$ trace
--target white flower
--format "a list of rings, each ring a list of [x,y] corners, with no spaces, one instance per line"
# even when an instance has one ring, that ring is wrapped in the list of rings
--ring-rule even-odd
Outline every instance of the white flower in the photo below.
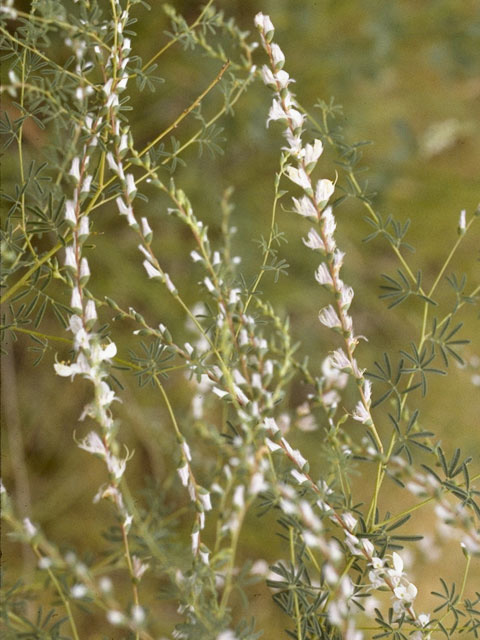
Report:
[[[315,139],[313,145],[309,144],[306,144],[304,150],[304,161],[307,166],[311,170],[318,160],[323,151],[323,145],[320,139]]]
[[[153,232],[150,226],[146,217],[142,217],[141,219],[142,233],[144,237],[148,240],[149,236],[151,236]]]
[[[266,576],[268,572],[269,568],[268,564],[265,560],[261,559],[259,559],[254,562],[250,570],[251,575],[255,575]]]
[[[370,414],[368,410],[360,400],[357,404],[355,409],[352,415],[353,419],[360,422],[364,424],[371,422],[371,418]]]
[[[396,598],[404,602],[409,603],[413,602],[418,592],[416,586],[412,583],[408,583],[405,585],[401,585],[397,586],[394,590],[394,594]]]
[[[459,232],[462,234],[465,232],[466,228],[466,210],[462,210],[460,213],[458,227]]]
[[[257,28],[262,31],[265,35],[272,34],[273,36],[274,28],[273,23],[268,15],[264,15],[264,14],[260,12],[254,17],[254,22]]]
[[[70,592],[72,597],[76,599],[80,599],[84,597],[88,592],[88,590],[86,586],[82,584],[78,584],[73,585]]]
[[[331,247],[329,245],[326,250],[333,251],[335,247],[335,243],[333,239],[333,235],[335,231],[336,226],[336,222],[332,212],[332,207],[327,207],[322,213],[323,230],[326,236],[330,239]]]
[[[341,251],[337,248],[334,252],[333,257],[333,265],[335,273],[338,275],[343,264],[345,253]],[[343,282],[339,279],[339,284],[343,286]]]
[[[288,73],[286,71],[282,70],[278,70],[275,74],[275,78],[276,82],[280,89],[283,89],[287,87],[289,83],[295,82],[295,80],[290,78]]]
[[[277,69],[281,69],[285,62],[285,56],[281,49],[276,43],[271,45],[271,53],[273,60],[274,67]]]
[[[323,179],[318,181],[316,186],[315,193],[315,197],[316,203],[322,207],[327,203],[334,191],[334,185],[329,179]]]
[[[198,495],[199,499],[201,502],[205,511],[208,511],[212,509],[211,499],[210,494],[209,492],[204,493],[199,491]]]
[[[429,623],[430,619],[430,614],[419,614],[418,617],[418,621],[422,627],[424,627]]]
[[[315,278],[319,284],[326,286],[333,286],[333,281],[331,275],[327,266],[325,263],[321,263],[317,269],[315,273]]]
[[[357,556],[361,556],[362,554],[359,544],[359,540],[356,536],[351,534],[347,530],[345,533],[345,542],[349,549],[351,554]]]
[[[88,216],[84,215],[80,220],[79,229],[79,237],[84,236],[84,237],[89,235],[89,220]]]
[[[249,487],[249,495],[256,495],[262,491],[266,490],[268,487],[268,485],[264,478],[263,474],[260,472],[255,472],[252,476]]]
[[[126,622],[126,618],[124,614],[121,612],[117,610],[109,610],[107,613],[107,619],[110,624],[115,625],[115,626],[120,625]]]
[[[329,305],[323,309],[319,313],[319,321],[325,326],[331,328],[340,328],[341,324],[340,320],[337,314],[332,305]]]
[[[132,620],[135,624],[140,625],[144,623],[146,618],[145,610],[139,605],[134,605],[132,608]]]
[[[299,510],[303,519],[308,528],[319,532],[322,528],[322,523],[320,519],[316,516],[309,502],[305,500],[301,500],[299,506]]]
[[[322,401],[327,409],[332,408],[337,408],[338,404],[340,400],[340,394],[334,389],[322,394]],[[345,373],[341,375],[346,375]]]
[[[105,347],[100,348],[99,356],[100,360],[108,360],[116,356],[117,350],[115,343],[111,342]]]
[[[263,82],[267,85],[276,87],[276,79],[273,73],[270,68],[266,65],[263,65],[261,71]]]
[[[106,460],[108,471],[114,476],[117,481],[121,479],[124,474],[126,468],[126,464],[127,460],[118,458],[111,453],[107,453]]]
[[[274,99],[270,108],[268,118],[266,124],[267,128],[271,120],[275,121],[278,120],[287,119],[287,115],[284,110],[279,100]]]
[[[279,427],[278,427],[274,418],[267,417],[264,421],[264,425],[266,429],[268,429],[271,433],[275,433],[279,431]]]
[[[287,166],[286,171],[287,177],[291,180],[297,184],[303,189],[307,191],[311,189],[311,183],[310,179],[308,175],[303,168],[296,168],[291,166]],[[302,213],[302,215],[312,215],[310,214]]]
[[[72,161],[71,170],[70,168],[69,174],[75,178],[76,182],[80,182],[80,159],[76,156]]]
[[[23,519],[23,522],[24,530],[29,539],[31,539],[36,535],[38,530],[37,527],[32,524],[31,520],[27,517]]]
[[[55,363],[54,366],[55,371],[59,376],[64,377],[72,376],[72,380],[77,373],[83,373],[75,362],[70,365],[67,365],[63,363]]]
[[[331,354],[330,359],[331,365],[335,368],[341,370],[351,370],[351,365],[349,360],[346,355],[342,349],[337,349]]]
[[[196,531],[191,534],[192,544],[192,552],[195,556],[196,555],[199,545],[199,531]]]
[[[353,515],[349,513],[345,513],[342,515],[342,519],[345,524],[350,531],[352,531],[355,529],[357,522],[356,518]]]
[[[106,96],[110,96],[112,92],[113,80],[113,78],[109,78],[109,80],[104,84],[103,89],[104,92]]]
[[[134,216],[132,207],[129,205],[127,205],[119,195],[116,199],[117,206],[121,215],[126,215],[127,219],[129,225],[132,226],[136,224],[136,220]]]
[[[306,465],[307,461],[302,455],[299,450],[293,449],[285,438],[282,438],[281,441],[284,447],[288,454],[298,466],[302,469]]]
[[[291,108],[288,111],[288,117],[294,130],[298,129],[302,126],[306,116],[303,114],[301,114],[297,109]]]
[[[78,447],[90,453],[102,456],[102,457],[106,455],[107,451],[104,444],[99,435],[95,432],[91,431],[83,440],[78,443]]]
[[[133,570],[133,574],[137,580],[140,580],[149,567],[149,563],[142,563],[139,557],[134,554],[132,558]]]
[[[107,593],[111,592],[113,587],[111,579],[105,576],[100,578],[99,583],[99,588],[103,593]]]
[[[376,571],[374,570],[375,571],[370,571],[368,575],[370,583],[371,583],[372,587],[376,589],[380,587],[384,587],[385,586],[385,582],[381,575],[381,572]]]
[[[343,389],[346,385],[348,381],[348,374],[341,372],[338,368],[333,366],[331,358],[327,356],[324,360],[322,364],[322,373],[329,386],[334,387],[338,389]]]
[[[307,239],[302,238],[304,245],[313,250],[324,250],[324,244],[322,240],[317,231],[313,228],[311,228],[308,234]]]
[[[136,187],[135,180],[133,175],[129,173],[129,174],[126,175],[126,184],[127,192],[130,197],[136,192]]]
[[[304,482],[308,482],[308,477],[303,473],[298,472],[296,469],[292,469],[294,470],[291,470],[291,474],[299,484],[303,484]]]
[[[245,487],[242,485],[238,485],[235,490],[234,492],[233,501],[233,505],[238,509],[242,509],[244,506],[245,502],[244,495],[245,491]]]
[[[53,561],[49,558],[45,556],[43,556],[39,559],[38,564],[38,568],[42,570],[45,570],[49,568],[53,565]]]
[[[208,291],[211,293],[215,290],[215,288],[210,278],[206,277],[205,276],[204,281],[203,281]]]
[[[202,545],[199,549],[199,554],[201,559],[204,564],[208,565],[209,563],[209,559],[210,551],[206,550],[206,548]]]
[[[189,469],[187,463],[186,463],[180,467],[177,468],[177,472],[181,480],[182,484],[185,488],[188,484],[189,478]]]
[[[90,275],[90,271],[88,263],[87,258],[83,257],[81,260],[80,265],[80,278],[83,279],[87,278],[88,279]]]
[[[372,556],[370,563],[375,570],[378,570],[383,568],[385,563],[383,559],[382,559],[377,556]]]
[[[129,133],[126,132],[122,133],[118,149],[119,153],[123,151],[128,148],[128,134]]]
[[[342,283],[340,290],[340,304],[343,310],[348,310],[351,304],[351,302],[354,296],[354,292],[352,287],[347,286]]]
[[[327,563],[326,563],[323,568],[324,574],[324,578],[327,584],[331,585],[335,585],[338,581],[339,577],[333,566]]]
[[[184,440],[181,444],[181,448],[184,456],[186,460],[191,461],[192,459],[190,448],[187,442],[185,441]]]
[[[89,300],[86,305],[85,312],[85,321],[88,323],[93,323],[97,318],[96,306],[93,300]]]
[[[84,193],[88,193],[90,190],[91,184],[93,180],[93,176],[91,175],[87,175],[84,179],[82,185],[81,192]]]
[[[372,384],[370,380],[366,379],[365,378],[363,386],[363,390],[366,402],[368,406],[370,406],[371,400],[371,394]]]
[[[67,200],[65,203],[65,220],[69,223],[73,225],[75,225],[77,221],[76,216],[76,205],[75,201],[71,200]]]
[[[398,553],[394,552],[393,551],[392,557],[393,565],[394,567],[392,575],[399,576],[403,575],[403,571],[404,565],[403,561],[401,557]]]
[[[301,135],[296,135],[288,128],[284,131],[284,135],[289,143],[289,147],[283,147],[281,148],[298,158],[302,157],[304,153],[302,146],[302,142]]]
[[[146,271],[149,278],[162,278],[162,276],[161,272],[152,265],[148,260],[144,260],[143,265]]]
[[[178,292],[176,288],[172,282],[168,273],[164,273],[164,278],[165,284],[170,293],[174,295]]]
[[[108,152],[106,158],[110,169],[115,173],[123,180],[124,180],[124,175],[123,168],[117,164],[113,155],[112,152]]]
[[[224,630],[226,631],[222,631],[218,636],[217,634],[216,640],[238,640],[238,639],[234,632],[230,630]]]
[[[294,205],[294,209],[296,213],[305,217],[311,217],[317,219],[318,215],[317,211],[312,201],[308,196],[304,195],[301,199],[292,198]],[[318,233],[317,236],[319,238]],[[310,232],[309,237],[310,239]]]
[[[77,265],[75,251],[73,247],[74,246],[67,246],[65,249],[65,267],[71,268],[75,271],[77,271]]]
[[[118,93],[120,93],[125,90],[126,87],[128,82],[128,75],[125,75],[122,79],[118,81],[115,88]]]
[[[81,311],[82,309],[82,299],[80,291],[78,287],[74,287],[72,291],[72,293],[70,305],[74,310],[78,310]]]
[[[265,443],[270,451],[273,452],[278,450],[282,447],[268,438],[266,438],[265,441]]]
[[[371,557],[372,557],[375,551],[375,548],[373,544],[370,540],[366,538],[361,538],[361,543],[366,553]]]

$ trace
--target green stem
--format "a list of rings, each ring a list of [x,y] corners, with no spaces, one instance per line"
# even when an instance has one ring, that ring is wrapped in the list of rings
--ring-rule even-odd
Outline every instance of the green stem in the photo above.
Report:
[[[165,45],[151,58],[143,65],[142,69],[143,73],[147,69],[167,50],[176,42],[179,40],[180,36],[175,36]],[[195,29],[196,27],[201,21],[211,5],[214,0],[209,0],[199,15],[189,28],[191,30]]]

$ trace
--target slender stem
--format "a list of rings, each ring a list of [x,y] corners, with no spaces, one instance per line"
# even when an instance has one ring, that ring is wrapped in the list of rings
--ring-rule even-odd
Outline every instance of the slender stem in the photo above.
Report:
[[[265,267],[270,255],[270,251],[273,240],[277,206],[278,202],[280,198],[277,187],[275,190],[275,194],[272,209],[270,227],[269,236],[262,263],[258,274],[254,284],[249,294],[249,296],[245,304],[244,313],[246,313],[252,299],[265,273]]]
[[[76,625],[70,605],[70,603],[66,597],[62,588],[54,573],[49,566],[47,567],[47,571],[50,578],[65,608],[71,629],[75,640],[80,640],[77,629]],[[33,550],[35,554],[39,560],[43,558],[43,556],[40,552],[37,545],[33,545]]]
[[[218,83],[230,65],[230,61],[227,61],[222,67],[220,71],[214,79],[202,93],[177,117],[175,121],[162,132],[139,153],[139,157],[143,156],[146,153],[155,145],[169,133],[176,128],[177,128],[181,121],[191,113],[200,103],[205,97]]]
[[[0,303],[3,303],[10,299],[14,293],[26,283],[29,279],[37,270],[41,266],[57,253],[64,245],[59,242],[49,251],[40,258],[39,257],[38,262],[29,269],[27,271],[16,283],[14,283],[0,299]]]
[[[168,42],[151,58],[143,65],[142,69],[143,73],[147,69],[167,50],[176,42],[180,39],[180,35],[173,38]],[[207,4],[206,4],[201,12],[195,21],[190,25],[189,29],[192,30],[200,23],[206,13],[213,2],[213,0],[208,0]]]
[[[96,89],[98,90],[93,84],[84,77],[81,77],[59,65],[39,51],[38,49],[29,45],[13,36],[13,35],[1,26],[0,27],[0,31],[9,39],[13,42],[25,49],[32,52],[32,53],[53,66],[59,71],[72,77],[78,83],[84,82],[95,90]]]
[[[472,216],[469,221],[465,229],[464,233],[459,236],[454,244],[437,276],[437,277],[431,288],[427,297],[431,297],[436,289],[448,265],[452,259],[455,253],[463,239],[466,234],[478,216]]]
[[[297,640],[302,640],[302,634],[301,617],[299,603],[298,599],[298,595],[295,588],[293,590],[294,605],[295,609],[296,626]],[[295,559],[294,536],[294,531],[293,527],[289,527],[289,537],[290,555],[290,559],[292,566],[294,574],[295,572],[295,566],[296,564]]]

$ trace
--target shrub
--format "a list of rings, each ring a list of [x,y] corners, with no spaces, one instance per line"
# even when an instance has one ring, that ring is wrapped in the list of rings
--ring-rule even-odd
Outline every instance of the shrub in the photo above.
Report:
[[[34,2],[28,14],[7,1],[1,11],[12,118],[7,110],[2,123],[11,164],[4,193],[2,326],[5,350],[28,338],[42,382],[24,373],[29,395],[44,390],[29,406],[45,417],[36,447],[47,437],[54,438],[52,465],[67,465],[64,476],[78,509],[67,509],[65,531],[61,529],[62,504],[54,502],[55,526],[28,499],[28,475],[20,431],[7,432],[12,466],[2,491],[2,515],[8,531],[12,567],[5,575],[2,614],[6,637],[49,638],[111,637],[246,640],[284,632],[295,639],[384,637],[419,638],[478,636],[480,596],[468,581],[480,554],[478,470],[471,474],[473,456],[443,446],[422,407],[430,379],[445,375],[453,363],[476,365],[460,320],[468,306],[477,304],[479,287],[447,269],[480,213],[462,210],[444,261],[430,285],[410,263],[408,224],[380,214],[360,170],[362,144],[349,144],[336,102],[319,100],[311,114],[299,103],[271,18],[259,12],[254,19],[262,49],[252,58],[257,40],[207,3],[191,25],[166,4],[171,26],[167,42],[147,63],[135,53],[134,25],[141,0],[65,4],[48,0]],[[258,76],[273,94],[266,126],[284,135],[280,164],[274,178],[271,222],[255,275],[236,253],[232,189],[226,189],[215,206],[215,227],[208,227],[182,185],[185,151],[195,146],[216,159],[198,159],[194,171],[218,161],[223,133],[218,124]],[[404,303],[422,311],[414,340],[375,359],[375,336],[357,331],[347,256],[336,231],[339,212],[353,202],[364,209],[372,240],[382,240],[399,262],[394,275],[384,275],[381,298],[392,308]],[[158,61],[172,44],[204,53],[217,70],[194,100],[146,143],[136,142],[130,117],[143,104],[139,95],[160,85]],[[302,345],[284,310],[270,299],[266,279],[282,279],[289,267],[282,251],[287,234],[277,222],[280,209],[293,221],[289,236],[296,243],[295,225],[306,225],[301,249],[312,281],[305,283],[305,295],[318,295],[312,329]],[[440,578],[430,607],[411,578],[407,552],[423,539],[408,520],[421,510],[438,539],[425,550],[452,559],[452,548],[463,550],[458,582]],[[281,612],[280,626],[254,605],[255,590],[268,585]],[[199,123],[183,139],[163,142],[186,121]],[[83,407],[72,437],[64,422],[73,420],[77,404]],[[54,385],[51,411],[41,407],[49,384]],[[207,102],[220,86],[224,98],[213,107]],[[322,337],[321,349],[308,344],[317,330]],[[7,385],[12,384],[11,360],[5,355]],[[84,501],[95,484],[94,511]],[[23,564],[13,560],[14,549],[23,549]],[[132,375],[148,393],[136,391],[130,382]],[[451,299],[436,295],[441,287],[451,290]],[[66,529],[78,543],[62,539]],[[43,140],[35,141],[32,122]]]

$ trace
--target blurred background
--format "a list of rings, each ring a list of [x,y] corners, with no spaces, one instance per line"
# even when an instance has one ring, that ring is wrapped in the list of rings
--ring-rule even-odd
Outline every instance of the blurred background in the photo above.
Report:
[[[276,28],[275,41],[282,47],[298,100],[310,112],[319,98],[343,105],[342,125],[348,142],[371,141],[362,159],[376,211],[412,223],[407,239],[416,249],[409,259],[412,270],[422,269],[425,286],[431,285],[456,239],[460,210],[472,216],[480,200],[480,10],[477,0],[403,0],[380,3],[375,0],[226,0],[215,3],[256,39],[253,19],[258,10],[270,15]],[[18,341],[5,344],[8,354],[2,358],[2,472],[6,486],[17,499],[18,513],[29,516],[63,549],[75,548],[80,555],[109,546],[102,533],[112,524],[108,506],[92,504],[92,498],[105,477],[103,466],[73,445],[72,434],[84,435],[78,418],[91,390],[78,379],[74,385],[53,375],[54,354],[67,352],[53,341],[37,368],[30,338],[18,334]],[[247,281],[257,274],[263,256],[256,242],[269,231],[274,177],[283,140],[279,123],[265,124],[271,101],[270,91],[257,81],[235,106],[235,118],[227,114],[218,123],[222,156],[198,155],[198,147],[188,148],[175,172],[175,182],[187,192],[198,217],[208,224],[212,245],[220,239],[220,202],[225,189],[234,185],[232,222],[237,228],[232,251],[242,257],[242,269]],[[353,316],[357,331],[370,341],[356,352],[363,367],[370,369],[385,349],[394,354],[418,339],[422,306],[415,300],[388,311],[386,302],[379,299],[382,272],[393,276],[399,265],[385,241],[362,242],[371,230],[360,202],[351,198],[337,209],[338,245],[347,253],[343,279],[354,287]],[[185,500],[172,483],[176,446],[162,399],[149,386],[139,390],[134,375],[119,370],[118,376],[125,388],[116,409],[122,424],[120,436],[135,453],[128,472],[132,486],[156,494],[166,517],[178,511],[178,523],[185,517],[185,536],[192,520]],[[89,256],[93,277],[89,284],[97,296],[111,295],[122,305],[140,311],[153,326],[159,323],[176,326],[178,343],[192,335],[168,297],[146,280],[137,249],[137,240],[112,207],[103,208],[95,222],[95,250]],[[473,340],[462,352],[468,365],[460,369],[451,362],[449,376],[432,378],[427,398],[421,401],[421,425],[437,434],[450,456],[456,446],[475,457],[477,474],[480,460],[480,413],[478,308],[468,305],[462,310],[463,336]],[[266,273],[260,288],[282,316],[290,316],[294,339],[302,342],[300,353],[309,355],[317,370],[329,347],[329,336],[316,319],[321,304],[313,273],[318,263],[301,242],[310,225],[292,214],[280,211],[276,221],[288,239],[278,254],[290,264],[289,271],[276,282]],[[155,93],[132,91],[130,122],[137,147],[142,148],[177,117],[215,77],[221,63],[175,44],[159,60],[158,75],[165,79]],[[137,213],[148,216],[155,233],[154,252],[191,306],[199,300],[198,284],[203,274],[185,257],[195,247],[186,228],[166,215],[167,201],[152,190]],[[412,580],[419,586],[418,610],[428,610],[433,601],[429,593],[438,587],[439,566],[446,578],[457,576],[464,560],[455,546],[446,562],[442,551],[426,565],[420,545],[410,545]],[[137,7],[133,52],[147,61],[165,43],[170,24],[160,1],[153,0],[151,12]],[[266,588],[260,583],[252,588],[248,611],[266,631],[264,638],[281,637],[286,624]],[[480,235],[476,224],[445,273],[467,274],[467,292],[478,286]],[[275,561],[283,548],[260,533],[254,514],[247,524],[239,557]],[[9,542],[3,537],[7,581],[27,576],[33,565],[28,552]],[[157,612],[160,633],[167,633],[178,618],[175,603],[158,600],[158,582],[147,578],[152,610]],[[182,420],[187,421],[191,392],[182,375],[172,376],[165,384]],[[49,134],[32,126],[25,135],[26,156],[41,158]],[[123,321],[110,327],[121,357],[127,360],[131,341],[132,324]],[[408,528],[436,539],[435,520],[429,511],[422,511]],[[321,431],[297,435],[296,446],[321,454]],[[192,24],[204,3],[175,1],[170,4]],[[103,638],[103,621],[83,614],[84,637]],[[3,188],[8,192],[16,176],[16,161],[11,148],[3,169]],[[327,149],[318,166],[322,177],[334,178],[336,158]],[[174,134],[181,141],[187,140],[198,125],[189,117]],[[437,298],[447,313],[454,298],[450,287],[442,285]],[[222,100],[218,86],[205,103],[204,112],[213,114]],[[301,401],[303,391],[294,384],[285,407],[293,410]],[[46,318],[43,331],[49,335],[65,336],[54,318]],[[266,61],[260,48],[253,59],[259,66]],[[480,577],[478,569],[471,576],[471,589]],[[68,292],[62,290],[63,302],[68,305]],[[385,419],[383,433],[390,429]]]

